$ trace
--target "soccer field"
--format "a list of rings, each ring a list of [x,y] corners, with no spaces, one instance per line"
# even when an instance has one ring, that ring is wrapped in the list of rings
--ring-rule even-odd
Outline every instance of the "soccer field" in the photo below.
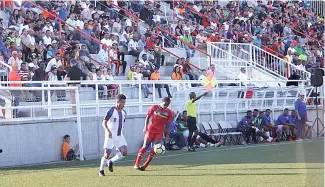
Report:
[[[324,139],[317,139],[317,140],[301,142],[288,142],[273,144],[261,144],[245,146],[237,146],[217,148],[203,148],[199,149],[195,152],[175,151],[170,151],[163,155],[155,157],[146,171],[138,171],[133,169],[135,155],[127,156],[122,162],[115,164],[114,173],[110,173],[106,170],[106,176],[101,178],[97,176],[99,163],[99,159],[93,160],[88,160],[83,162],[77,161],[18,168],[0,169],[0,187],[29,187],[67,186],[90,187],[117,186],[130,187],[163,186],[173,187],[174,186],[200,187],[211,186],[245,186],[249,187],[256,186],[291,186],[298,187],[302,186],[315,187],[324,187]]]

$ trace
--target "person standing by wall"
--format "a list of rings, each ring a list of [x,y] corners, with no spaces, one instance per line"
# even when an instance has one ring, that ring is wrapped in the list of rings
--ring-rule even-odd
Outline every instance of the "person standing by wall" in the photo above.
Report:
[[[305,100],[305,94],[303,93],[299,93],[298,98],[295,103],[295,110],[297,114],[298,118],[298,126],[297,130],[296,141],[302,141],[305,137],[306,130],[308,118],[307,117],[307,110]]]

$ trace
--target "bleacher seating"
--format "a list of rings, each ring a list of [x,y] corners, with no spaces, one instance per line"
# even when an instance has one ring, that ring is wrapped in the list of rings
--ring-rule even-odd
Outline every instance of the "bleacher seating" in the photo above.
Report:
[[[55,58],[50,57],[59,51],[62,57],[58,69],[57,80],[61,81],[65,77],[69,67],[71,59],[77,59],[86,79],[90,79],[90,68],[93,63],[97,67],[106,66],[107,62],[101,62],[98,53],[105,33],[113,34],[114,21],[116,17],[121,17],[121,30],[123,31],[127,25],[135,28],[129,36],[143,36],[145,45],[150,45],[149,38],[154,36],[159,38],[161,46],[166,49],[161,52],[165,57],[165,65],[160,67],[160,80],[170,79],[175,64],[179,57],[185,57],[185,44],[177,43],[175,38],[170,37],[170,35],[177,35],[175,28],[180,20],[173,15],[176,8],[168,1],[155,2],[152,6],[149,2],[145,2],[143,8],[149,10],[147,15],[142,14],[139,6],[131,1],[119,2],[113,5],[107,2],[100,2],[95,6],[95,2],[88,2],[76,3],[75,9],[63,9],[71,6],[70,2],[44,2],[38,1],[34,3],[25,1],[3,3],[2,0],[0,14],[0,29],[3,34],[0,43],[1,50],[0,57],[0,73],[1,81],[8,80],[9,67],[18,63],[18,68],[22,62],[26,62],[29,68],[26,70],[31,76],[23,80],[34,81],[45,81],[46,76],[36,77],[35,73],[40,61],[45,61],[47,66],[48,61]],[[199,11],[203,15],[196,15],[192,9],[185,8],[187,22],[183,23],[184,28],[190,29],[194,45],[197,46],[197,39],[196,26],[203,25],[204,32],[202,36],[204,41],[219,41],[230,42],[227,34],[229,25],[237,29],[235,41],[245,43],[251,40],[244,41],[240,34],[247,34],[258,42],[256,30],[263,30],[256,25],[267,21],[267,15],[272,15],[271,26],[276,26],[274,19],[278,19],[272,13],[279,6],[288,8],[292,4],[279,4],[276,0],[271,8],[260,2],[256,4],[242,4],[222,3],[212,2],[212,4],[205,2],[188,3],[187,6]],[[319,24],[323,19],[311,14],[312,10],[306,5],[299,4],[300,10],[295,10],[297,14],[306,16],[312,20],[311,24],[315,33],[312,37],[318,39],[309,45],[313,50],[304,49],[303,53],[316,53],[315,58],[307,59],[308,63],[304,64],[296,64],[301,68],[309,69],[322,67],[323,57],[322,46],[317,46],[317,44],[324,42],[323,33],[324,28]],[[248,33],[242,31],[242,24],[237,25],[237,20],[246,20],[250,14],[244,12],[250,7],[256,10],[264,8],[266,16],[259,15],[255,17],[257,22]],[[127,63],[125,75],[114,76],[114,80],[126,80],[130,66],[134,64],[136,57],[129,55],[127,49],[120,42],[119,51],[125,53],[124,59]],[[291,37],[280,36],[286,44],[283,51],[277,51],[285,56],[290,42],[296,44],[304,38],[306,33],[298,35],[294,30]],[[199,22],[210,13],[215,11],[219,12],[218,17],[210,17],[212,23],[215,18],[222,22],[218,28],[212,28],[215,24],[210,23],[210,27]],[[34,53],[29,51],[29,46],[25,46],[26,41],[19,38],[24,28],[35,31],[28,31],[27,35],[35,45],[37,51],[34,58]],[[196,50],[195,56],[191,58],[190,63],[206,68],[208,67],[207,58]],[[94,89],[87,87],[81,87],[81,96],[87,100],[93,100],[95,96]],[[124,93],[131,98],[138,98],[139,89],[131,87],[123,87]],[[48,50],[48,46],[43,43],[48,41],[43,38],[47,29],[51,30],[52,50]],[[77,44],[86,44],[91,54],[85,58],[79,58],[85,54]],[[9,60],[12,51],[20,51],[24,52],[18,58]],[[154,26],[166,29],[170,34],[157,33]],[[267,43],[267,38],[262,38],[261,43],[272,48],[271,43]],[[240,10],[239,18],[234,18],[229,15]],[[201,74],[192,65],[193,73],[197,76]],[[217,79],[227,78],[226,76],[216,73]],[[82,29],[86,23],[91,26],[90,30]],[[83,32],[69,27],[68,24],[72,24],[75,28],[79,27]],[[9,48],[5,43],[8,38],[12,44]],[[72,13],[76,15],[76,21],[69,18]],[[89,39],[85,33],[91,33],[93,38]],[[94,24],[99,20],[107,20],[99,24]],[[39,100],[35,94],[33,99],[27,101]],[[93,20],[83,19],[90,16]],[[118,34],[118,38],[122,39],[122,34]],[[201,9],[203,4],[207,10]],[[102,79],[102,76],[97,76],[97,79]],[[177,91],[172,86],[172,92]],[[137,17],[129,15],[134,13]],[[196,76],[183,76],[192,78]],[[296,63],[296,57],[292,62]],[[48,21],[51,25],[46,26]],[[295,39],[297,35],[299,41]],[[263,49],[268,50],[261,45]],[[25,104],[24,100],[20,100]]]

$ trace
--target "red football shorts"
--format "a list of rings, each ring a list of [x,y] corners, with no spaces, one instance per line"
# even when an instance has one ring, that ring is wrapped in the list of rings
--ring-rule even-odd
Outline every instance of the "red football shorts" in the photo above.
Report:
[[[154,133],[147,131],[145,135],[145,138],[143,138],[147,141],[161,140],[162,138],[163,133]]]

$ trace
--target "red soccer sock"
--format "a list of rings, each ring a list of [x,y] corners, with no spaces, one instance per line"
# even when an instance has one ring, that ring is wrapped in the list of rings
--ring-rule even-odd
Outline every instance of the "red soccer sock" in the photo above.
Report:
[[[154,149],[151,149],[151,150],[147,159],[145,163],[144,163],[142,167],[144,168],[144,169],[148,167],[148,166],[152,160],[154,155],[155,155]]]
[[[146,151],[146,149],[141,147],[138,153],[138,155],[136,159],[135,166],[135,167],[139,167],[141,160],[143,156]]]

